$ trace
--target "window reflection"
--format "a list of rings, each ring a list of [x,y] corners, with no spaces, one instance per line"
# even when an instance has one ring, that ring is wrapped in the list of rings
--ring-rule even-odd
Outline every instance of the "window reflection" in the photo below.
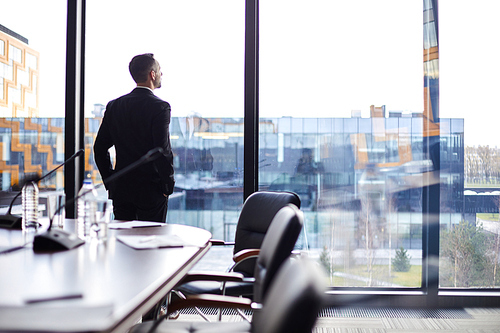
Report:
[[[388,118],[291,118],[271,119],[261,118],[261,123],[274,122],[275,132],[263,131],[260,135],[260,152],[269,164],[259,170],[260,189],[294,191],[300,195],[306,216],[306,229],[305,234],[298,246],[307,246],[313,255],[328,257],[332,266],[339,270],[336,276],[355,273],[361,274],[363,282],[346,279],[334,285],[343,286],[367,285],[371,286],[382,285],[396,287],[389,274],[394,256],[388,256],[390,249],[393,253],[402,246],[411,256],[413,282],[406,286],[419,287],[422,243],[422,189],[425,184],[422,175],[434,171],[434,165],[423,151],[422,138],[422,117],[395,114]],[[442,172],[442,180],[447,179],[441,189],[447,207],[443,212],[452,223],[458,223],[463,210],[460,186],[456,179],[460,176],[460,163],[443,159],[442,164],[452,167]],[[452,135],[443,133],[442,137],[451,144],[441,146],[442,156],[449,151],[459,151],[463,145],[463,131]],[[464,120],[452,119],[459,129]],[[296,126],[290,130],[289,124],[310,124],[311,126]],[[349,124],[345,127],[333,127],[335,123]],[[285,158],[281,161],[277,160],[281,150]],[[362,273],[363,267],[369,270],[369,277]],[[443,123],[451,123],[450,119],[443,119]],[[283,134],[281,123],[285,125]],[[359,128],[359,132],[350,133]]]

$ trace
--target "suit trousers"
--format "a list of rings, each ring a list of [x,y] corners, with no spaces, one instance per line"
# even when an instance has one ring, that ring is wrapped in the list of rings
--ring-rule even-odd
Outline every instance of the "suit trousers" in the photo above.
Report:
[[[128,221],[135,220],[143,221],[166,222],[166,217],[168,206],[168,197],[163,196],[154,202],[146,204],[140,204],[128,201],[119,200],[113,199],[113,212],[116,220],[124,220]]]

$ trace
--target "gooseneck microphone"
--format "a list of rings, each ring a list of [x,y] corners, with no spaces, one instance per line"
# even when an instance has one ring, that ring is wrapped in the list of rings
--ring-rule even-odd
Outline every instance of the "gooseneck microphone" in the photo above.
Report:
[[[47,231],[35,236],[33,244],[33,250],[36,252],[48,252],[68,250],[79,246],[85,243],[85,242],[72,233],[61,229],[52,229],[53,219],[63,208],[79,199],[81,197],[91,192],[93,190],[88,190],[65,202],[65,204],[58,207],[53,216],[49,218],[49,225]],[[102,183],[97,184],[94,188],[111,183],[135,169],[147,163],[155,160],[163,154],[163,148],[158,147],[149,151],[143,156],[133,163],[122,169],[114,173],[109,177],[105,179]]]
[[[22,229],[22,217],[20,216],[11,214],[12,209],[15,201],[21,194],[22,190],[16,194],[10,204],[7,213],[4,215],[0,215],[0,228],[15,229]],[[83,155],[84,151],[83,149],[80,149],[68,159],[45,175],[41,177],[37,175],[38,176],[28,178],[23,181],[23,185],[21,188],[27,183],[32,182],[36,183],[42,180],[47,178],[63,166],[77,157]]]

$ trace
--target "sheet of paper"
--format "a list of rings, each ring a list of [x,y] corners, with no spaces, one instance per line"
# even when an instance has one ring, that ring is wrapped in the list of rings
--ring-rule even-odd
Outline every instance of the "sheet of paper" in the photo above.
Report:
[[[198,246],[185,240],[175,235],[149,235],[151,236],[143,235],[117,235],[117,240],[135,249],[146,249],[163,248],[167,248],[189,246]]]
[[[160,227],[165,226],[168,224],[159,222],[137,221],[128,221],[126,222],[113,222],[109,223],[109,229],[130,229],[135,228],[154,227]]]

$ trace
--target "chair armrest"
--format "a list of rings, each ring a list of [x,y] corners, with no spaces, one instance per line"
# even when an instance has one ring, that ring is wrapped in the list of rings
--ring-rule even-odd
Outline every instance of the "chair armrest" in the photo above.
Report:
[[[235,244],[235,242],[227,242],[223,240],[215,239],[211,239],[209,240],[212,245],[219,246],[234,246]]]
[[[260,249],[244,249],[233,255],[233,261],[236,263],[238,263],[244,260],[255,257],[259,257],[258,256],[260,252]]]
[[[244,277],[242,281],[246,283],[255,283],[255,277]]]
[[[202,294],[200,295],[191,295],[184,299],[175,301],[168,305],[168,311],[171,312],[185,308],[194,307],[204,307],[225,308],[229,308],[252,309],[252,301],[247,298],[227,296]]]
[[[209,240],[212,245],[225,245],[225,242],[222,240],[215,239],[211,239]]]
[[[244,277],[242,274],[234,272],[190,272],[184,277],[180,283],[182,284],[194,281],[208,281],[229,282],[242,282]]]

